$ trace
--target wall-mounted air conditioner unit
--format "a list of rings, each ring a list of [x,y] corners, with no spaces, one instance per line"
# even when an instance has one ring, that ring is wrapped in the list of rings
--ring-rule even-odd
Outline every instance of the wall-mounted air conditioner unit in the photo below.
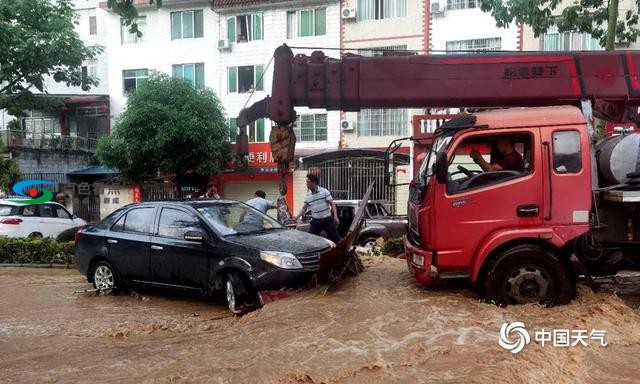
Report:
[[[340,124],[342,132],[343,131],[353,131],[355,125],[353,121],[346,120],[342,120]]]
[[[218,42],[218,48],[220,51],[229,50],[230,50],[231,47],[228,39],[219,39]]]
[[[342,19],[347,20],[351,20],[356,18],[356,8],[344,8],[342,11]]]
[[[431,5],[431,14],[435,14],[433,15],[439,14],[443,14],[445,11],[446,4],[445,4],[438,2],[432,2]]]

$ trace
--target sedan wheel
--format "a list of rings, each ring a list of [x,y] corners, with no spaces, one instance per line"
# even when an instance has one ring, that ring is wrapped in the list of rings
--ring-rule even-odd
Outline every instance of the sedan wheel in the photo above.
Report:
[[[115,273],[111,265],[105,262],[99,262],[96,267],[93,274],[93,282],[94,286],[100,293],[104,294],[108,294],[112,292],[116,287],[116,280]]]
[[[253,288],[240,272],[231,272],[226,276],[225,283],[225,287],[227,304],[229,309],[232,313],[240,315],[248,312],[252,310],[256,307],[257,297]]]

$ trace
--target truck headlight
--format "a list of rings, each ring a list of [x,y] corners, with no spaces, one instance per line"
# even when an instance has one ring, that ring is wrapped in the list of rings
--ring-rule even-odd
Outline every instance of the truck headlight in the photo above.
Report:
[[[287,269],[302,269],[303,267],[297,258],[293,254],[285,252],[269,251],[260,251],[260,258],[265,261],[280,268]]]

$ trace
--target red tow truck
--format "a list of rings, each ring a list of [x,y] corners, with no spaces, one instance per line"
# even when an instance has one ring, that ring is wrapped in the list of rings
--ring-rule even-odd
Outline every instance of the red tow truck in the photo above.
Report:
[[[426,155],[416,150],[415,157],[423,160],[411,185],[408,205],[409,227],[405,245],[408,268],[418,281],[427,285],[450,279],[464,279],[474,283],[483,298],[501,305],[537,302],[550,306],[564,304],[574,298],[576,280],[613,274],[622,269],[640,268],[640,175],[640,134],[630,134],[596,144],[594,117],[621,124],[635,120],[640,102],[640,52],[617,52],[505,53],[464,55],[406,55],[366,57],[346,54],[340,59],[327,58],[322,52],[295,56],[286,45],[275,50],[272,95],[242,111],[237,121],[240,128],[258,118],[267,117],[275,122],[271,139],[295,143],[292,127],[296,106],[358,112],[361,108],[445,108],[468,107],[493,109],[457,117],[441,125],[429,139]],[[496,144],[506,137],[525,162],[523,171],[504,170],[483,172],[470,159],[470,151],[481,147],[486,161],[494,164],[502,156]],[[399,145],[392,143],[388,151],[389,157]]]

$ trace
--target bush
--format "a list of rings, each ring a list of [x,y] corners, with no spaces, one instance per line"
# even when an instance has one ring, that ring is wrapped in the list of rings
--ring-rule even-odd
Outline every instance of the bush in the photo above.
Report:
[[[396,255],[401,253],[404,251],[403,238],[402,237],[398,238],[391,238],[385,241],[382,247],[382,253],[386,255]]]
[[[63,242],[47,238],[42,239],[4,238],[0,238],[0,263],[35,264],[74,264],[74,258],[75,246],[74,242]]]

